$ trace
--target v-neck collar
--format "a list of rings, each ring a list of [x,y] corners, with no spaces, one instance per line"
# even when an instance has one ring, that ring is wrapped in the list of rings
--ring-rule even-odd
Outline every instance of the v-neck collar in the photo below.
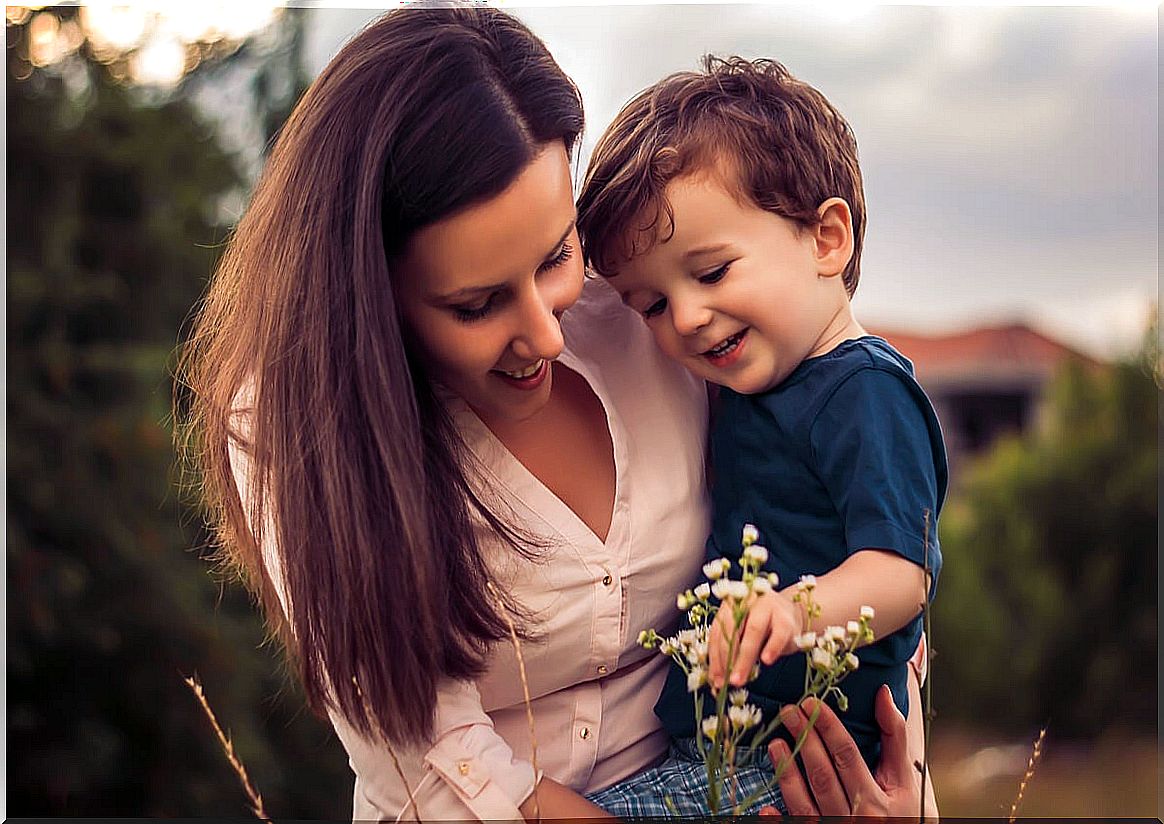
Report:
[[[622,504],[626,460],[625,435],[617,415],[611,413],[609,396],[601,377],[567,349],[558,357],[562,364],[579,375],[598,399],[603,410],[612,447],[615,470],[615,486],[610,521],[605,542],[563,501],[523,464],[508,449],[463,400],[456,398],[450,399],[450,409],[466,443],[490,482],[519,501],[547,527],[565,540],[583,546],[600,547],[609,555],[611,548],[630,545],[625,539],[627,507]]]

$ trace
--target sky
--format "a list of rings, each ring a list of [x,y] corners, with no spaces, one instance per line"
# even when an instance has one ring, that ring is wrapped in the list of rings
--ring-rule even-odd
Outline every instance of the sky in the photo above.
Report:
[[[594,5],[586,7],[505,7],[529,25],[581,89],[588,121],[580,156],[583,170],[592,145],[620,107],[641,89],[671,72],[696,69],[703,53],[775,58],[823,92],[846,117],[857,135],[869,218],[861,280],[853,305],[859,321],[886,331],[946,332],[978,325],[1022,321],[1092,355],[1109,356],[1135,349],[1159,291],[1159,130],[1158,9],[1025,6],[954,7],[833,2],[816,6],[728,5]],[[317,73],[342,45],[380,10],[317,8],[310,12],[306,47],[309,72]]]

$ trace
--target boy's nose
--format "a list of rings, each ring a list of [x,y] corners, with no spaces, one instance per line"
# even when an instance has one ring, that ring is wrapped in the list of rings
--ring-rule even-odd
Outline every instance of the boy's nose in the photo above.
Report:
[[[690,304],[672,302],[671,306],[672,324],[678,334],[685,337],[696,334],[709,325],[712,319],[712,312],[707,308],[694,303]]]

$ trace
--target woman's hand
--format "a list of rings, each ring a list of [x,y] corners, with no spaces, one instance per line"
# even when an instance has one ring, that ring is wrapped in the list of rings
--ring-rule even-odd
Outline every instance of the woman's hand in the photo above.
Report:
[[[789,814],[797,816],[810,815],[888,817],[918,817],[922,792],[921,774],[911,757],[911,736],[905,720],[897,710],[888,687],[882,686],[875,699],[876,718],[882,731],[882,752],[876,772],[869,772],[853,739],[830,708],[814,699],[807,700],[803,707],[789,706],[782,710],[782,721],[793,735],[799,737],[807,727],[812,713],[819,706],[819,717],[807,734],[799,754],[805,769],[804,775],[794,764],[787,765],[791,752],[786,742],[777,738],[768,748],[773,765],[786,764],[779,783]],[[927,818],[938,816],[931,789],[927,794]],[[777,815],[776,811],[770,807],[761,810],[761,815]],[[920,700],[911,700],[911,707],[919,707]],[[917,690],[911,679],[911,693]]]

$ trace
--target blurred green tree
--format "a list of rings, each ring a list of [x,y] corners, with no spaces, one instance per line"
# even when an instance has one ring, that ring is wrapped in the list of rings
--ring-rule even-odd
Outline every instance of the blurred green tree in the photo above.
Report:
[[[942,652],[934,667],[935,704],[941,716],[998,728],[1047,724],[1054,735],[1089,738],[1113,727],[1154,735],[1157,727],[1157,614],[1159,443],[1158,323],[1154,320],[1139,355],[1096,369],[1070,362],[1050,387],[1046,423],[1030,436],[1004,441],[966,471],[942,516],[941,531],[945,565],[933,610],[934,646]]]
[[[58,66],[34,67],[26,60],[26,24],[7,26],[7,181],[8,729],[7,810],[18,816],[246,816],[245,799],[182,675],[197,672],[272,815],[342,819],[350,814],[350,780],[345,757],[329,728],[302,710],[302,701],[279,674],[278,652],[268,645],[255,612],[240,589],[216,583],[197,549],[207,541],[198,519],[174,492],[169,373],[179,329],[212,273],[225,234],[223,202],[242,197],[248,184],[205,116],[189,99],[189,84],[153,97],[117,80],[84,46]],[[269,128],[295,99],[291,94],[260,113]],[[257,75],[270,90],[272,65]],[[50,11],[67,21],[76,8]]]

